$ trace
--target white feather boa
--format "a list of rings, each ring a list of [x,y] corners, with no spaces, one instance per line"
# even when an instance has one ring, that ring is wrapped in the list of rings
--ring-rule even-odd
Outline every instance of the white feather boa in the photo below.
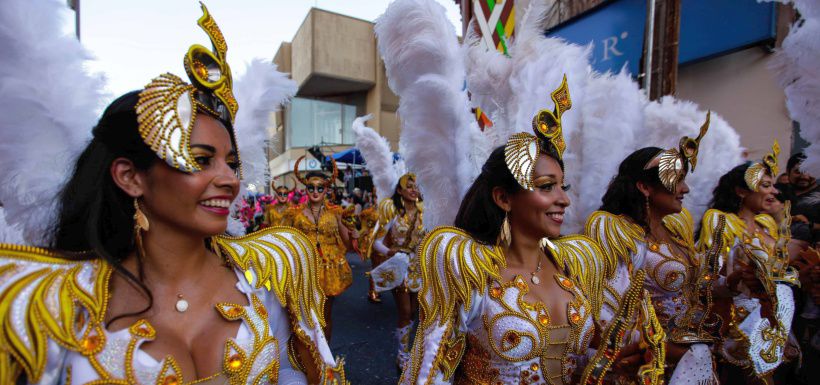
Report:
[[[800,123],[800,134],[810,145],[804,152],[807,158],[800,167],[814,176],[820,175],[820,64],[820,5],[820,1],[814,0],[779,1],[785,3],[792,2],[802,18],[793,25],[772,62],[771,69],[776,73],[778,81],[784,89],[786,96],[786,104],[792,119]]]
[[[21,230],[27,243],[46,247],[50,242],[47,232],[55,220],[59,192],[71,170],[76,158],[89,141],[103,97],[104,80],[101,75],[92,75],[85,70],[84,63],[91,57],[74,36],[63,34],[61,13],[65,11],[65,2],[54,0],[6,0],[0,7],[0,78],[0,189],[0,201],[4,204],[5,221]]]
[[[376,188],[378,201],[380,201],[391,196],[400,177],[393,163],[393,157],[389,144],[386,139],[375,132],[372,128],[365,126],[365,123],[372,118],[372,115],[366,115],[355,119],[352,125],[352,129],[355,135],[355,145],[361,153],[372,176],[374,185]]]

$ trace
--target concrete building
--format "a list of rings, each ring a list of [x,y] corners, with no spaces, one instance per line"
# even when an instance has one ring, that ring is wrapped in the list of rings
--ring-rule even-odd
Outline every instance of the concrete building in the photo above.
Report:
[[[268,152],[271,178],[284,177],[292,174],[296,160],[312,146],[321,146],[323,152],[327,155],[350,148],[354,142],[351,124],[356,117],[370,114],[374,117],[367,124],[389,140],[395,152],[399,136],[400,124],[396,114],[399,98],[391,92],[387,84],[384,66],[377,49],[373,23],[312,7],[291,42],[282,43],[273,59],[280,71],[291,74],[298,86],[298,92],[290,104],[273,118],[272,139]],[[308,155],[307,161],[300,165],[300,170],[319,169],[319,162]],[[286,178],[288,186],[294,182]]]

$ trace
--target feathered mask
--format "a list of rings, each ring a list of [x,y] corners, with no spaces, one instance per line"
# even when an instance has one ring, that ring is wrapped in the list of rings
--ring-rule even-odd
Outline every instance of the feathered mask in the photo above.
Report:
[[[210,38],[213,48],[213,52],[198,44],[191,45],[184,58],[184,66],[191,84],[170,73],[163,74],[151,81],[140,94],[136,108],[140,134],[146,144],[162,159],[170,166],[187,173],[199,171],[199,167],[191,155],[190,139],[197,114],[202,113],[209,115],[221,121],[229,131],[235,148],[236,140],[233,128],[234,118],[239,106],[233,94],[231,70],[226,61],[227,45],[219,28],[204,4],[200,3],[204,15],[198,19],[198,24]]]
[[[571,108],[572,104],[565,74],[561,85],[550,94],[555,106],[552,112],[545,109],[539,111],[534,117],[532,123],[532,128],[535,135],[524,132],[513,134],[508,140],[505,146],[505,159],[507,166],[521,187],[533,191],[532,174],[536,160],[540,154],[542,146],[549,144],[554,147],[560,161],[566,146],[562,133],[561,118],[562,114]]]
[[[690,169],[694,172],[697,162],[697,158],[700,142],[708,130],[710,122],[711,112],[709,111],[697,137],[693,139],[687,136],[681,137],[678,147],[662,151],[655,156],[644,166],[644,171],[656,166],[659,168],[659,178],[664,187],[669,191],[675,193],[677,184],[685,178],[686,174]]]
[[[777,176],[779,172],[778,162],[777,158],[780,152],[780,147],[777,141],[775,140],[772,147],[772,152],[765,155],[762,160],[751,165],[747,169],[744,175],[744,179],[749,189],[756,192],[758,189],[762,179],[767,173],[773,177],[773,178]]]

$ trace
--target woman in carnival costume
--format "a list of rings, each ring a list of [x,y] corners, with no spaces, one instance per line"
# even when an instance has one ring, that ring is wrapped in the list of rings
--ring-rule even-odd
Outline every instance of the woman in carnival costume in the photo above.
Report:
[[[292,190],[288,189],[288,187],[284,185],[276,186],[274,181],[270,183],[274,190],[273,200],[268,204],[265,210],[264,224],[267,226],[277,226],[284,225],[287,211],[291,206],[289,199]]]
[[[373,251],[388,258],[369,272],[374,282],[375,290],[379,292],[392,290],[397,307],[398,315],[396,335],[398,345],[397,364],[402,368],[409,359],[410,335],[414,325],[413,316],[418,309],[418,293],[423,285],[416,249],[424,236],[423,217],[423,205],[419,198],[415,174],[407,173],[400,177],[394,189],[394,193],[390,198],[379,203],[378,229],[374,236]]]
[[[700,384],[713,384],[717,383],[711,351],[707,345],[713,342],[719,322],[711,310],[711,271],[702,272],[701,267],[705,259],[697,252],[694,237],[694,224],[690,213],[682,205],[684,196],[690,192],[685,180],[689,171],[695,169],[700,142],[708,129],[710,119],[708,114],[697,138],[682,137],[678,147],[665,150],[655,147],[646,147],[635,151],[624,159],[602,199],[602,206],[587,219],[586,234],[598,242],[610,257],[619,260],[616,274],[608,279],[608,287],[602,319],[609,321],[625,300],[615,295],[622,293],[630,278],[639,270],[645,273],[645,287],[649,292],[654,310],[666,334],[665,350],[667,370],[667,379],[672,384],[689,381]],[[628,367],[637,363],[628,360],[640,359],[640,354],[629,355],[625,350],[616,365]],[[712,266],[716,267],[716,255],[713,255]],[[701,303],[701,297],[708,298],[708,303]]]
[[[199,24],[212,40],[213,50],[194,44],[185,56],[185,66],[191,85],[168,72],[154,79],[142,90],[123,95],[107,107],[59,196],[59,210],[49,249],[7,244],[0,245],[0,268],[5,272],[0,289],[5,304],[0,311],[0,383],[24,382],[41,384],[86,383],[179,384],[194,382],[245,384],[265,382],[283,384],[344,382],[342,363],[333,358],[322,332],[322,299],[313,272],[315,250],[306,236],[290,228],[276,227],[239,238],[225,237],[230,203],[239,192],[241,170],[233,125],[238,105],[233,97],[231,73],[225,59],[227,47],[216,23],[203,4]]]
[[[733,367],[743,369],[746,376],[738,376],[737,381],[748,382],[772,383],[772,372],[783,362],[794,310],[794,299],[790,286],[799,285],[796,272],[790,267],[788,250],[790,217],[787,203],[783,220],[778,225],[768,213],[776,199],[776,191],[773,178],[778,174],[777,158],[780,148],[775,140],[772,151],[760,161],[741,164],[721,177],[713,193],[711,208],[704,214],[698,248],[705,250],[722,241],[721,268],[715,293],[722,300],[718,305],[724,320],[720,353],[723,360]],[[725,218],[725,229],[721,234],[713,231],[720,218]]]
[[[325,334],[330,341],[332,329],[331,313],[334,298],[344,292],[352,283],[352,270],[345,256],[348,250],[353,250],[359,235],[352,222],[345,215],[341,207],[334,205],[328,201],[328,195],[338,173],[335,161],[330,157],[333,170],[331,175],[316,171],[310,171],[304,176],[300,175],[299,166],[305,155],[296,161],[294,172],[299,181],[304,185],[307,197],[306,203],[291,207],[287,213],[286,223],[306,234],[317,251],[316,270],[319,283],[325,296],[324,313],[326,321]]]

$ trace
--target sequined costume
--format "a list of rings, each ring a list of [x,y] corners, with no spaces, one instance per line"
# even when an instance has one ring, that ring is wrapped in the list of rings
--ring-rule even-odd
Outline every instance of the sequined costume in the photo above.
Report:
[[[264,216],[264,222],[265,226],[280,226],[285,224],[286,214],[287,210],[291,207],[289,203],[280,203],[275,201],[267,205]]]
[[[108,331],[104,324],[109,297],[109,280],[114,268],[100,259],[77,261],[65,259],[58,253],[39,248],[2,244],[0,248],[0,270],[4,271],[0,285],[0,296],[6,298],[0,308],[0,321],[3,327],[0,333],[0,382],[11,385],[22,372],[30,383],[45,384],[125,383],[132,384],[184,384],[190,374],[182,373],[172,356],[158,360],[139,349],[141,344],[162,338],[146,320],[140,320],[124,330]],[[292,344],[298,340],[310,348],[314,365],[320,369],[327,384],[345,380],[342,362],[333,358],[321,330],[323,298],[316,289],[316,277],[311,274],[314,250],[305,235],[288,228],[276,227],[239,238],[213,237],[217,252],[230,263],[237,275],[237,289],[246,296],[248,304],[218,303],[215,309],[227,320],[241,323],[237,336],[224,342],[225,349],[223,369],[207,378],[222,379],[231,384],[280,383],[306,383],[303,374],[297,369],[304,365],[294,353]]]
[[[419,262],[416,250],[424,235],[423,220],[423,206],[421,202],[416,203],[416,211],[412,214],[406,213],[402,215],[396,209],[392,199],[386,199],[379,203],[379,231],[373,243],[374,250],[383,255],[387,255],[391,248],[399,249],[397,253],[371,271],[371,275],[374,279],[376,291],[390,290],[402,285],[412,292],[418,292],[422,285]]]
[[[440,227],[432,231],[423,241],[419,248],[424,285],[421,292],[422,319],[411,354],[411,361],[401,377],[400,384],[565,384],[570,382],[575,366],[574,355],[585,354],[594,330],[594,317],[600,306],[601,287],[599,278],[605,268],[599,258],[601,251],[595,243],[582,236],[571,236],[553,240],[556,250],[551,253],[559,271],[554,278],[557,285],[574,296],[565,314],[549,314],[543,302],[530,302],[524,298],[529,289],[527,282],[519,276],[508,282],[503,281],[500,274],[506,263],[500,248],[481,245],[458,228]]]
[[[326,296],[337,296],[346,290],[352,283],[352,273],[351,268],[345,257],[347,249],[341,237],[339,223],[343,210],[337,206],[332,206],[325,204],[318,216],[318,223],[304,213],[305,205],[294,206],[288,210],[286,223],[291,226],[305,233],[318,250],[317,264],[319,284]]]
[[[688,255],[679,255],[671,245],[648,240],[644,229],[623,215],[616,215],[603,211],[596,211],[588,219],[586,231],[588,235],[597,241],[608,254],[617,258],[616,272],[607,282],[604,305],[601,315],[603,326],[611,321],[623,301],[623,295],[637,270],[645,271],[645,278],[643,284],[658,320],[668,339],[675,333],[673,319],[687,311],[691,300],[685,287],[694,274],[699,274],[701,254],[696,252],[693,231],[693,221],[689,211],[684,208],[680,213],[666,216],[664,220],[664,226],[669,232],[674,242],[682,248],[688,250]],[[687,377],[690,381],[694,378],[710,383],[714,376],[710,349],[707,345],[697,344],[700,346],[691,345],[690,350],[681,361],[683,370],[679,373],[670,369],[664,374],[669,378]],[[636,341],[634,333],[627,339],[627,343]]]
[[[730,363],[739,367],[751,369],[757,376],[761,377],[773,371],[783,362],[783,356],[794,311],[794,301],[792,291],[788,284],[796,284],[797,279],[792,270],[787,267],[788,259],[779,248],[784,248],[788,235],[779,229],[772,217],[766,214],[757,215],[754,222],[763,229],[763,233],[749,230],[743,220],[733,213],[725,213],[711,208],[704,214],[698,247],[702,249],[708,248],[716,241],[717,235],[711,230],[721,215],[725,216],[726,225],[723,234],[724,251],[721,256],[722,269],[716,285],[728,292],[726,278],[734,271],[745,265],[754,266],[774,307],[774,315],[780,325],[772,327],[769,320],[761,315],[761,303],[743,283],[738,284],[738,293],[731,293],[729,314],[723,317],[726,326],[720,351],[723,358]]]

